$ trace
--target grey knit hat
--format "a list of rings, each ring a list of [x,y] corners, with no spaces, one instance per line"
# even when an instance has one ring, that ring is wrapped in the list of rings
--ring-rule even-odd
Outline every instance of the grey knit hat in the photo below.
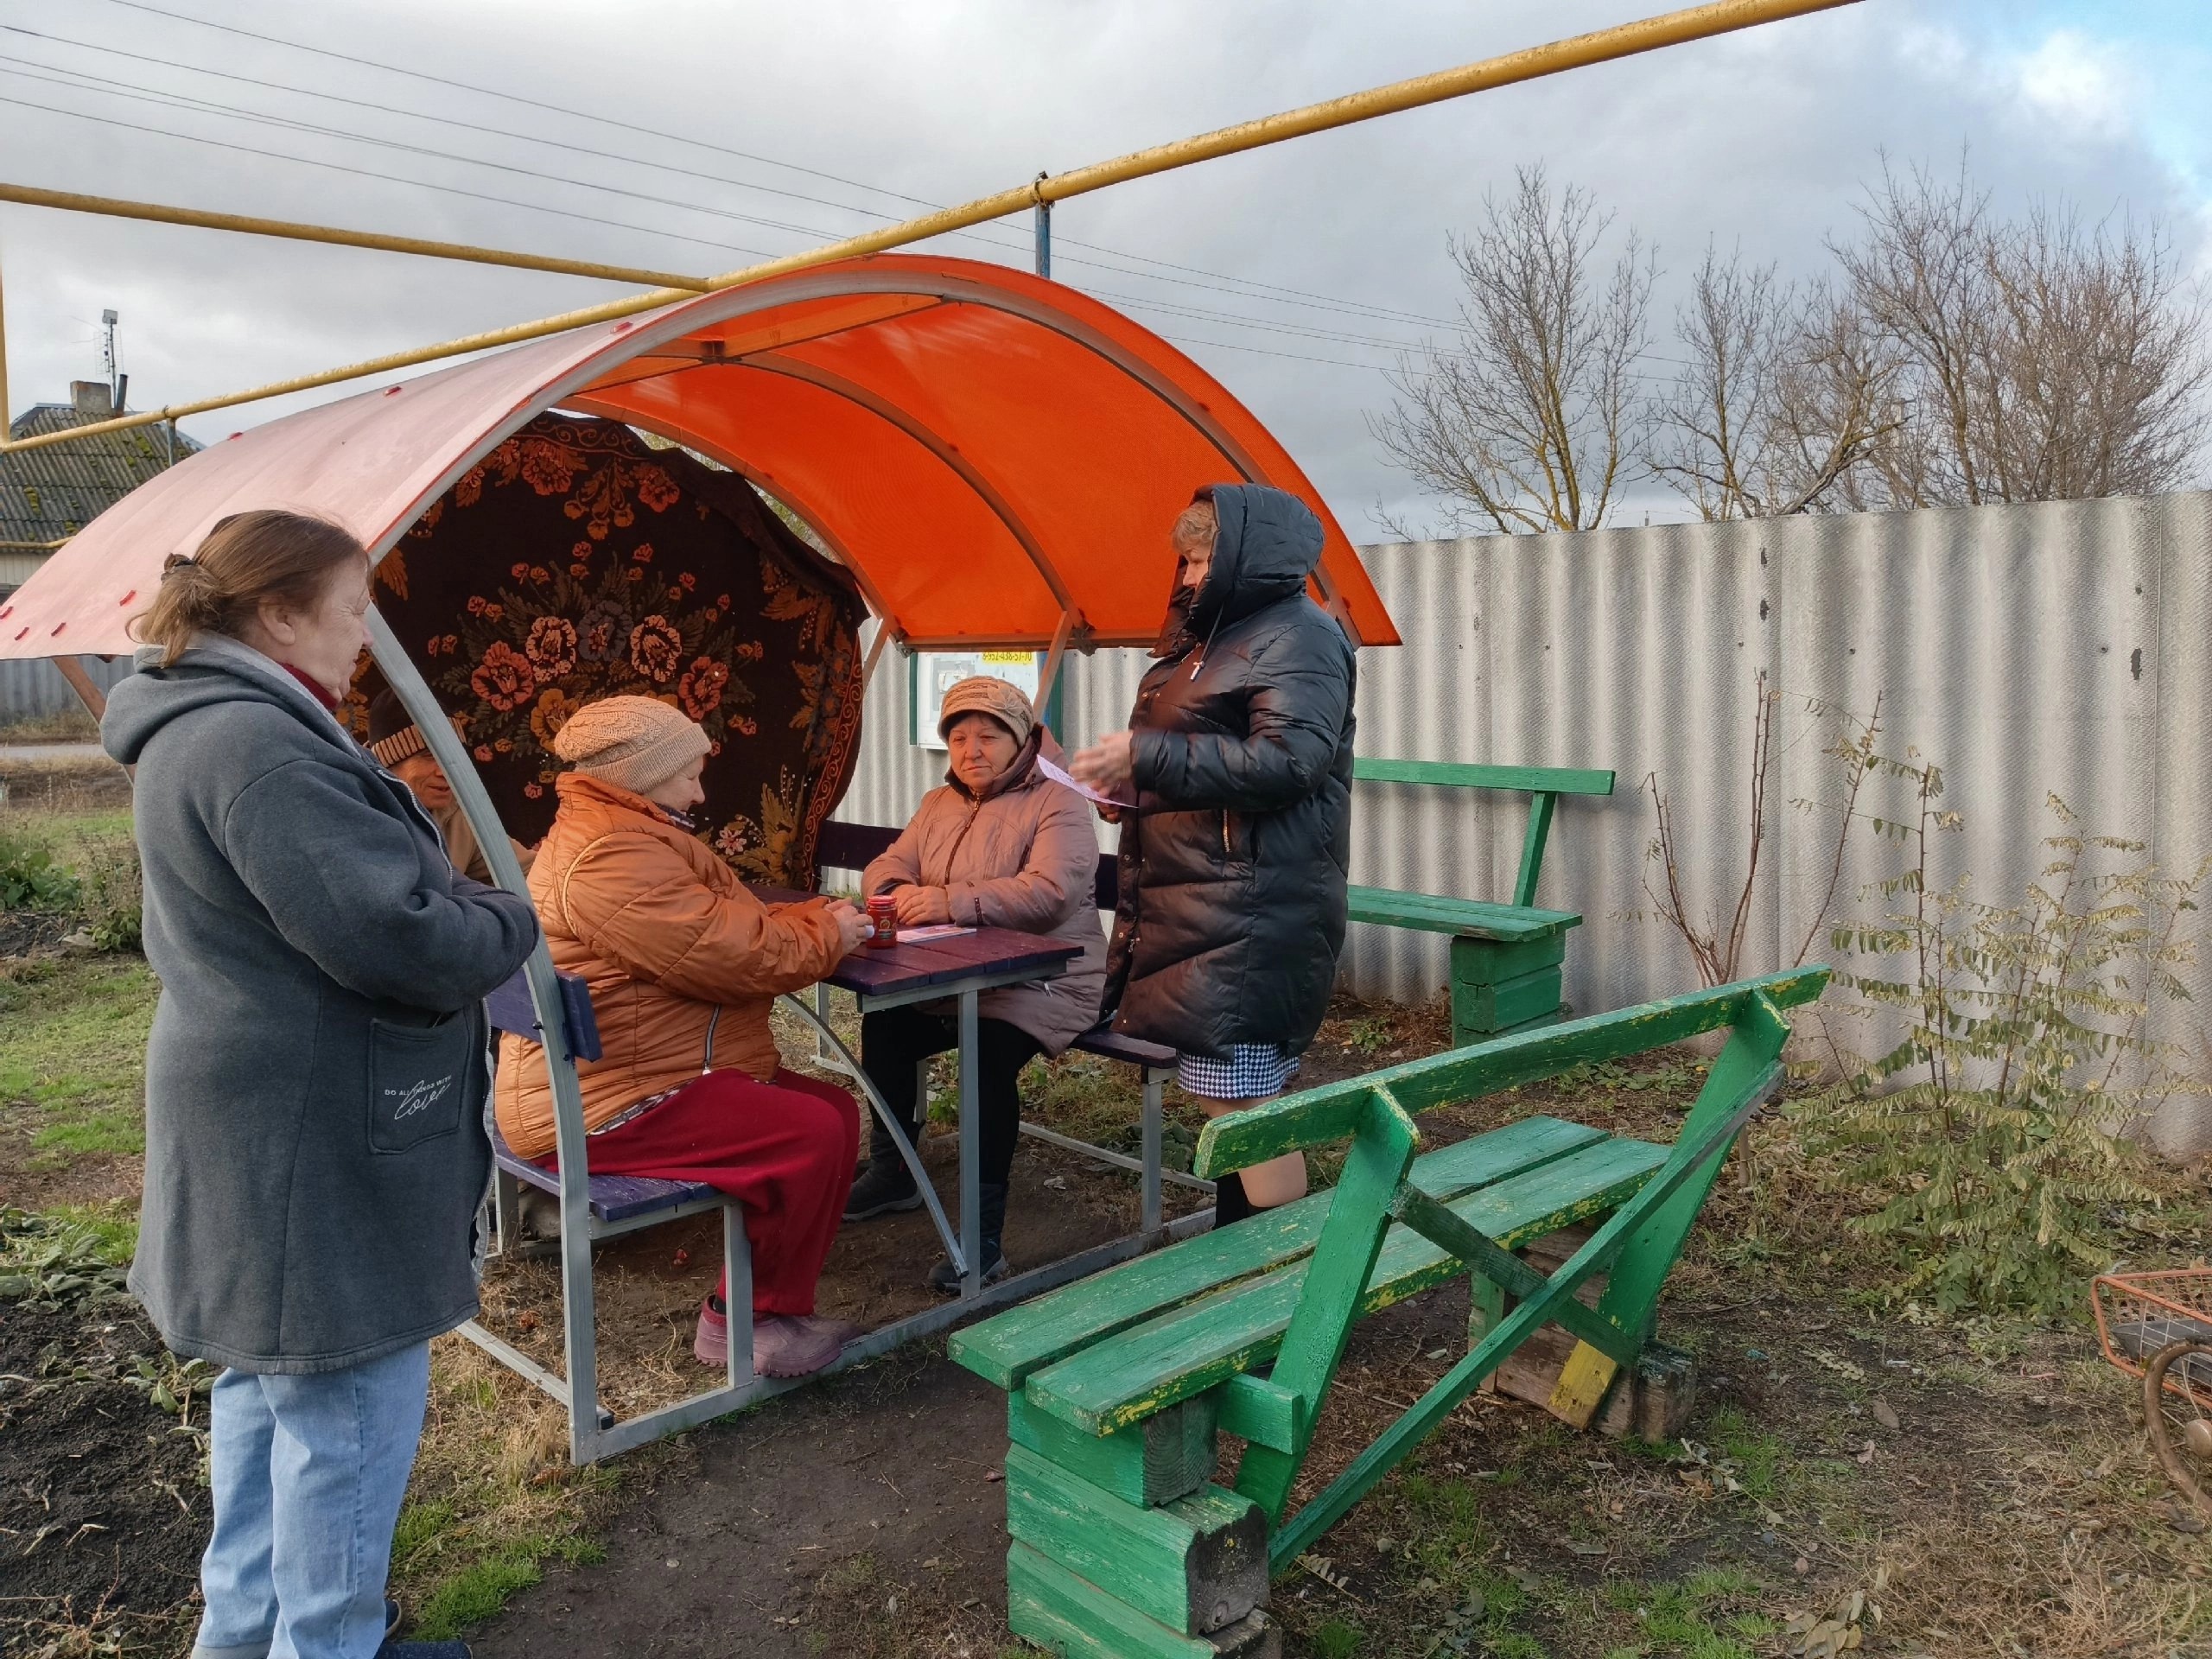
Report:
[[[582,772],[641,795],[676,775],[693,760],[705,757],[712,746],[703,729],[676,709],[647,696],[624,694],[587,703],[570,716],[552,741],[554,753]]]

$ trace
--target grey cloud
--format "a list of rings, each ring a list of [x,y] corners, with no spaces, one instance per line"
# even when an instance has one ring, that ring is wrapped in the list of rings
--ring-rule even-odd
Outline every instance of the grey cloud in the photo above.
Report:
[[[1964,146],[2003,200],[2063,191],[2098,210],[2120,199],[2197,236],[2202,206],[2143,141],[2108,126],[2069,124],[2024,99],[2004,64],[1923,22],[1900,28],[1897,8],[1867,5],[1478,97],[1087,197],[1058,210],[1066,280],[1332,333],[1418,342],[1432,327],[1283,306],[1090,269],[1068,238],[1436,319],[1453,314],[1444,234],[1472,220],[1484,189],[1540,158],[1642,229],[1677,276],[1713,238],[1796,273],[1814,270],[1879,152],[1948,163]],[[944,202],[1193,131],[1641,14],[1622,0],[1348,7],[1275,3],[782,6],[430,3],[285,5],[264,0],[161,0],[179,10],[791,160]],[[621,291],[604,284],[0,207],[12,397],[18,408],[98,371],[97,315],[118,308],[137,404],[219,392],[574,307]],[[703,272],[747,263],[746,256],[0,106],[0,176],[23,182]],[[1389,397],[1376,372],[1264,354],[1386,362],[1378,348],[1130,308],[1167,335],[1256,347],[1185,346],[1281,435],[1358,538],[1374,534],[1371,504],[1424,516],[1369,438],[1363,417]],[[888,198],[168,22],[96,0],[60,7],[0,0],[0,22],[552,137],[901,212]],[[0,35],[0,50],[422,143],[842,232],[869,222],[861,215],[90,56]],[[0,97],[74,106],[779,252],[808,245],[806,236],[77,92],[0,77]],[[203,416],[187,429],[211,439],[333,392]],[[995,247],[957,238],[941,251],[1024,263],[1025,223]],[[1656,315],[1663,324],[1677,290],[1663,281]]]

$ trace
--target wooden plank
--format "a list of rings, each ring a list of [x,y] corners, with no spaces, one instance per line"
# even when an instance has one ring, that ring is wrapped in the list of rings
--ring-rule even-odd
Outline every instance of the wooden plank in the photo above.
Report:
[[[1525,941],[1581,924],[1580,913],[1524,908],[1451,897],[1357,886],[1347,888],[1348,918],[1353,921],[1459,936],[1495,938],[1509,942]]]
[[[1579,1341],[1567,1358],[1547,1404],[1552,1414],[1577,1429],[1587,1428],[1620,1369],[1620,1361],[1583,1341]]]
[[[1246,1371],[1229,1377],[1218,1389],[1200,1398],[1218,1399],[1220,1432],[1281,1452],[1295,1452],[1303,1446],[1313,1414],[1302,1397],[1272,1380]]]
[[[1138,1611],[1016,1540],[1007,1556],[1008,1624],[1017,1636],[1065,1659],[1281,1659],[1281,1633],[1261,1609],[1209,1636],[1186,1636]]]
[[[1033,969],[1042,976],[1061,967],[1080,953],[1079,947],[1010,930],[991,928],[940,940],[882,948],[864,947],[848,954],[825,978],[830,984],[861,995],[885,995],[991,975]]]
[[[1540,881],[1541,866],[1557,799],[1556,791],[1542,791],[1533,793],[1513,899],[1516,906],[1534,906]]]
[[[1613,793],[1616,773],[1611,770],[1544,767],[1406,760],[1362,757],[1355,759],[1354,775],[1356,781],[1399,783],[1605,796]]]
[[[1452,984],[1451,999],[1455,1040],[1462,1043],[1518,1027],[1556,1011],[1561,1005],[1561,968],[1554,965],[1488,985]]]
[[[1009,1441],[1080,1477],[1129,1503],[1155,1507],[1203,1488],[1216,1471],[1217,1394],[1201,1395],[1110,1436],[1096,1437],[1029,1407],[1020,1389],[1008,1395]]]
[[[1026,1388],[1030,1405],[1092,1433],[1111,1433],[1261,1363],[1274,1354],[1298,1306],[1307,1265],[1299,1261],[1259,1279],[1229,1287],[1033,1373]],[[1607,1139],[1505,1181],[1479,1189],[1449,1205],[1456,1215],[1507,1249],[1618,1206],[1637,1192],[1668,1158],[1668,1148],[1626,1139]],[[1454,1257],[1407,1227],[1392,1228],[1359,1304],[1363,1315],[1389,1306],[1467,1271]]]
[[[1562,963],[1567,951],[1567,932],[1560,929],[1538,938],[1518,943],[1458,936],[1449,944],[1450,982],[1452,986],[1491,984]]]
[[[1402,1185],[1390,1202],[1393,1215],[1479,1275],[1522,1298],[1542,1294],[1547,1287],[1546,1277],[1414,1186]],[[1570,1300],[1555,1317],[1588,1344],[1623,1363],[1633,1357],[1638,1344],[1635,1338],[1606,1324],[1594,1311]]]
[[[1201,1635],[1231,1624],[1265,1602],[1268,1583],[1266,1520],[1250,1500],[1211,1485],[1161,1507],[1136,1506],[1016,1446],[1010,1448],[1006,1464],[1007,1526],[1011,1536],[1116,1599],[1183,1634]]]
[[[1272,1142],[1281,1132],[1268,1120],[1344,1111],[1370,1088],[1386,1087],[1409,1112],[1460,1102],[1554,1076],[1582,1064],[1619,1058],[1732,1025],[1754,996],[1764,995],[1778,1008],[1815,1000],[1826,984],[1830,969],[1816,967],[1776,974],[1516,1033],[1291,1095],[1268,1105],[1210,1122],[1199,1137],[1192,1173],[1203,1177],[1255,1162],[1242,1148]]]
[[[1078,1051],[1148,1068],[1163,1069],[1175,1065],[1179,1058],[1177,1050],[1116,1033],[1103,1024],[1076,1038],[1069,1046]]]
[[[1332,1198],[1321,1192],[1127,1262],[954,1333],[948,1345],[951,1358],[1003,1389],[1016,1389],[1029,1374],[1112,1334],[1237,1281],[1273,1268],[1311,1251]],[[1452,1197],[1516,1176],[1605,1138],[1601,1130],[1547,1116],[1534,1116],[1426,1154],[1414,1168],[1426,1191]]]

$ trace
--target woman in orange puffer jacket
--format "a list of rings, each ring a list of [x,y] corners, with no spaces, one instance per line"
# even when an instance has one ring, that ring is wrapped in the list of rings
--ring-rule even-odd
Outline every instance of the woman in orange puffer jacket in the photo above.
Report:
[[[575,768],[556,782],[561,806],[531,871],[530,885],[556,969],[587,980],[601,1033],[602,1058],[579,1066],[591,1171],[706,1183],[742,1203],[753,1266],[753,1367],[766,1376],[801,1376],[827,1365],[858,1327],[814,1314],[815,1286],[841,1219],[859,1145],[857,1107],[845,1090],[783,1070],[768,1021],[773,997],[817,981],[866,935],[866,918],[841,901],[764,906],[690,829],[683,812],[704,798],[698,782],[709,745],[704,731],[674,709],[650,698],[623,695],[585,705],[560,730],[552,748]],[[499,1130],[514,1153],[555,1167],[551,1099],[543,1050],[512,1034],[503,1039],[495,1098]],[[702,1305],[694,1351],[703,1364],[726,1363],[728,1329],[722,1286]]]

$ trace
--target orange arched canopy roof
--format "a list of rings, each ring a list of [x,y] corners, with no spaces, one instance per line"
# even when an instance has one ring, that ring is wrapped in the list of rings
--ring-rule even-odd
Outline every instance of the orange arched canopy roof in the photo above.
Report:
[[[257,505],[304,508],[349,525],[379,556],[467,469],[530,417],[553,406],[605,416],[680,442],[741,472],[801,515],[855,575],[872,607],[915,646],[1047,646],[1065,630],[1075,646],[1149,644],[1160,623],[1173,570],[1166,527],[1199,484],[1255,480],[1299,493],[1320,517],[1326,537],[1315,591],[1363,645],[1398,644],[1397,634],[1351,545],[1311,483],[1262,424],[1198,365],[1137,323],[1070,289],[997,265],[932,257],[878,255],[683,301],[644,316],[563,334],[274,421],[204,450],[141,486],[79,532],[0,608],[0,658],[130,651],[125,624],[148,604],[168,554],[189,551],[221,516]]]

